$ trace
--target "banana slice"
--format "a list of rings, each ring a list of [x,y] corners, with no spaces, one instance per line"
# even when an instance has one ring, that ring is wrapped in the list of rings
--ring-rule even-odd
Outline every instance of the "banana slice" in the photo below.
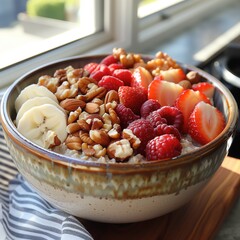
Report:
[[[38,106],[45,104],[51,104],[57,107],[61,110],[64,111],[64,110],[60,105],[50,98],[48,97],[33,97],[35,98],[31,98],[24,102],[17,113],[16,120],[16,124],[18,127],[18,123],[21,118],[24,114],[26,112],[33,107]]]
[[[15,104],[15,108],[17,112],[18,112],[20,108],[23,104],[25,102],[29,99],[32,98],[39,96],[40,97],[48,97],[50,98],[57,103],[58,103],[58,101],[55,95],[49,90],[46,87],[38,85],[39,84],[31,84],[22,90],[19,95],[16,99]]]
[[[38,145],[42,147],[47,148],[55,144],[56,136],[60,141],[61,143],[67,138],[67,133],[66,129],[67,125],[66,114],[57,107],[51,104],[42,104],[44,105],[36,106],[31,108],[26,112],[23,115],[19,120],[17,128],[21,134]]]

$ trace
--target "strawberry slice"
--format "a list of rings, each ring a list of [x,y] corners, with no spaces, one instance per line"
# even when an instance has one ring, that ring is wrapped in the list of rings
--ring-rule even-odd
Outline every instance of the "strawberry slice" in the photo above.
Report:
[[[148,99],[153,99],[157,100],[160,104],[162,106],[173,106],[175,102],[175,101],[182,92],[183,92],[184,88],[178,84],[176,84],[172,82],[165,81],[158,79],[154,79],[150,84],[148,90]]]
[[[120,88],[119,86],[118,92],[120,103],[124,105],[126,107],[131,109],[135,114],[139,114],[140,113],[140,109],[142,105],[147,99],[147,95],[144,89],[143,88],[139,88],[127,86],[121,86]]]
[[[208,143],[217,137],[223,130],[225,126],[225,120],[223,115],[218,109],[213,106],[202,101],[196,105],[189,119],[189,127],[188,132],[189,134],[194,140],[203,145]]]
[[[186,79],[186,76],[183,70],[181,69],[171,69],[167,70],[162,70],[160,73],[161,78],[166,81],[177,83],[178,83],[183,80]]]
[[[210,104],[210,100],[202,93],[198,91],[195,91],[191,89],[186,89],[176,100],[175,105],[183,114],[183,132],[186,133],[188,128],[188,124],[189,118],[194,108],[199,102],[203,101]]]
[[[200,82],[192,85],[192,89],[195,91],[199,91],[204,94],[209,98],[211,99],[213,97],[215,88],[214,85],[208,82]]]
[[[132,74],[132,79],[133,77],[131,84],[132,87],[143,87],[146,91],[147,92],[149,84],[151,83],[153,79],[152,76],[148,70],[140,66],[135,69],[134,70]]]

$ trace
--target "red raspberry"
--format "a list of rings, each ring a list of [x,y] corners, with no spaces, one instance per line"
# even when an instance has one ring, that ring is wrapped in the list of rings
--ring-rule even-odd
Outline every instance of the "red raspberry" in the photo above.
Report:
[[[157,110],[161,117],[166,119],[168,125],[172,125],[178,129],[181,133],[181,131],[183,127],[183,115],[181,111],[178,108],[169,106],[164,106]]]
[[[173,135],[171,134],[163,134],[165,135],[158,136],[151,140],[150,140],[146,146],[146,157],[148,161],[158,160],[162,160],[168,158],[172,158],[177,156],[181,154],[182,148],[180,141]]]
[[[132,130],[133,134],[137,136],[141,141],[140,147],[137,149],[140,154],[145,155],[145,149],[147,144],[149,140],[153,139],[155,136],[154,128],[153,127],[150,122],[144,119],[139,119],[130,123],[128,127],[127,128],[131,130]]]
[[[140,116],[134,114],[132,110],[131,109],[126,107],[122,104],[118,104],[116,108],[115,109],[116,112],[120,120],[121,127],[124,129],[125,128],[127,128],[130,123],[140,118]]]
[[[160,136],[161,135],[168,134],[172,134],[180,140],[181,138],[181,136],[177,128],[172,125],[162,124],[158,125],[155,129],[155,131],[156,135]]]
[[[108,67],[104,64],[98,64],[98,66],[94,69],[90,75],[90,77],[95,79],[96,81],[100,81],[103,76],[111,75],[111,73]]]
[[[165,118],[162,118],[160,114],[159,115],[158,110],[156,110],[152,112],[147,116],[146,120],[147,120],[151,123],[154,128],[155,128],[159,125],[163,124],[167,122]]]
[[[108,67],[110,64],[117,63],[118,60],[112,55],[109,55],[104,58],[102,59],[103,60],[99,63],[107,65]]]
[[[161,107],[158,101],[157,101],[153,99],[150,99],[146,101],[142,104],[140,111],[141,117],[145,118],[152,112],[160,108]]]
[[[92,63],[89,63],[84,66],[84,70],[85,70],[90,74],[97,68],[99,64],[94,62],[90,62]]]
[[[118,89],[119,87],[124,85],[123,81],[122,81],[119,79],[115,77],[111,76],[103,76],[101,80],[98,82],[98,86],[106,88],[108,90],[114,90],[118,91]]]
[[[108,67],[111,73],[112,75],[113,73],[116,69],[124,69],[124,66],[120,63],[112,63],[114,64],[110,64]]]
[[[124,82],[124,85],[129,86],[130,86],[132,79],[132,74],[130,70],[126,69],[117,69],[113,72],[113,76],[118,78]]]

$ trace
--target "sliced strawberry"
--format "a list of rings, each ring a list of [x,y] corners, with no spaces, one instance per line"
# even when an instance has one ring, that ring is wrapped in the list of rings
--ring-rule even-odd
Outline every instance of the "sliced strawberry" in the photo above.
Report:
[[[144,89],[143,88],[139,88],[127,86],[121,86],[118,91],[120,103],[124,105],[126,107],[131,109],[135,114],[139,114],[140,113],[140,109],[142,105],[147,99],[147,95]]]
[[[183,132],[186,133],[188,128],[188,125],[189,117],[191,114],[194,108],[199,102],[203,101],[210,104],[210,101],[205,95],[198,91],[195,91],[191,89],[188,89],[184,91],[176,100],[175,106],[182,112],[183,116]]]
[[[178,83],[183,80],[186,79],[186,76],[183,70],[181,69],[171,69],[167,70],[162,70],[160,73],[161,78],[166,81],[177,83]]]
[[[94,62],[90,62],[92,63],[89,63],[84,66],[84,70],[85,70],[90,74],[97,68],[99,64]]]
[[[176,84],[172,82],[165,81],[157,79],[154,79],[150,84],[148,90],[148,99],[153,99],[157,100],[160,104],[162,106],[170,106],[174,105],[175,101],[182,92],[183,92],[184,88],[178,84]]]
[[[119,62],[118,61],[113,55],[109,55],[104,58],[102,59],[103,60],[99,63],[107,65],[108,66],[111,64]]]
[[[213,96],[215,88],[214,85],[208,82],[200,82],[192,85],[192,89],[195,91],[199,91],[206,95],[207,97],[211,99]]]
[[[101,80],[98,82],[98,86],[106,88],[108,90],[114,90],[118,91],[119,87],[123,86],[124,85],[123,81],[122,81],[119,79],[115,77],[111,76],[103,76]]]
[[[124,82],[124,85],[129,86],[130,86],[132,79],[132,74],[130,70],[126,69],[117,69],[113,72],[113,76],[118,78]]]
[[[143,87],[146,91],[147,92],[149,84],[151,83],[153,79],[152,76],[148,70],[140,66],[135,69],[134,70],[132,74],[132,79],[133,77],[131,84],[132,87]]]
[[[223,130],[225,126],[225,120],[223,115],[218,109],[213,106],[202,101],[196,105],[192,113],[189,118],[189,127],[188,132],[189,134],[194,140],[203,145],[208,143],[217,137]]]

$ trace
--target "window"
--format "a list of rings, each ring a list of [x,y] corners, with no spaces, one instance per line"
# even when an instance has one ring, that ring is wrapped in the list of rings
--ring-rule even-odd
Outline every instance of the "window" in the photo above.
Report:
[[[10,1],[6,0],[0,0],[0,36],[1,42],[5,39],[9,38],[10,48],[1,43],[0,50],[0,87],[7,86],[18,77],[40,65],[62,58],[82,54],[94,54],[106,52],[111,52],[113,47],[123,47],[131,51],[146,52],[148,48],[157,45],[162,41],[168,38],[174,37],[176,33],[190,27],[194,23],[216,11],[233,0],[228,1],[222,0],[157,0],[68,0],[14,0]],[[66,6],[68,19],[61,20],[57,19],[53,19],[46,21],[41,16],[32,17],[33,22],[41,18],[41,24],[44,25],[44,31],[40,32],[40,27],[33,27],[29,34],[26,27],[25,32],[30,39],[30,42],[17,38],[13,32],[22,31],[21,27],[15,28],[21,21],[24,22],[26,15],[20,13],[16,22],[8,28],[1,26],[2,15],[6,20],[6,11],[2,11],[3,7],[9,7],[10,3],[18,3],[25,2],[33,1],[48,2],[62,1],[67,2]],[[47,28],[44,24],[51,24],[48,38],[45,36]],[[56,26],[61,27],[59,32]]]

